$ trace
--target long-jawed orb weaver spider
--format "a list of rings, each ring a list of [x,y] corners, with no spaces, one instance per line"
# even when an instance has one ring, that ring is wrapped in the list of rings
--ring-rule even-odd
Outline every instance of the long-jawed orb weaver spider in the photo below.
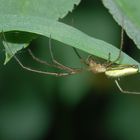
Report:
[[[29,67],[24,66],[22,62],[18,59],[16,55],[13,56],[20,66],[24,69],[29,71],[46,75],[50,75],[59,77],[61,76],[65,76],[72,75],[80,73],[84,71],[90,71],[95,74],[98,73],[104,73],[107,77],[114,78],[116,84],[118,88],[122,93],[135,94],[140,94],[140,92],[127,91],[122,89],[118,82],[121,77],[138,73],[139,71],[139,69],[137,65],[126,65],[114,64],[120,59],[123,45],[123,35],[124,31],[122,27],[121,34],[121,38],[120,49],[118,57],[113,61],[110,61],[110,56],[111,54],[109,52],[109,56],[107,62],[102,64],[98,63],[94,60],[93,56],[89,56],[85,61],[79,54],[78,52],[74,47],[74,50],[77,55],[83,64],[84,63],[87,67],[82,69],[78,68],[71,68],[60,63],[55,59],[53,54],[52,52],[51,37],[50,35],[49,42],[49,47],[50,53],[52,60],[53,63],[51,64],[46,61],[40,59],[35,56],[34,55],[31,51],[32,50],[28,49],[29,53],[34,60],[42,64],[44,64],[48,66],[63,70],[65,72],[59,72],[61,73],[54,72],[44,71],[33,69]],[[9,49],[12,55],[13,54],[12,51],[8,45],[8,43],[4,34],[4,32],[2,32],[3,36],[4,45],[9,48]]]

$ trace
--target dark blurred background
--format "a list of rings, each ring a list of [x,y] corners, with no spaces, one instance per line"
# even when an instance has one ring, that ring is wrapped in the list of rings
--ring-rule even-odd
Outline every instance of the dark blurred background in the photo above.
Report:
[[[115,84],[113,79],[109,79],[102,75],[96,75],[87,72],[76,75],[65,77],[59,77],[47,76],[34,73],[22,69],[13,58],[6,66],[3,65],[4,57],[4,52],[1,50],[0,61],[0,140],[80,140],[92,140],[90,139],[99,140],[140,140],[140,95],[129,95],[120,93]],[[121,29],[116,23],[103,5],[101,1],[97,0],[82,0],[81,4],[71,13],[70,13],[61,21],[73,26],[89,35],[108,42],[119,47],[120,41],[120,31]],[[80,59],[79,60],[71,47],[56,41],[52,40],[52,47],[56,60],[71,67],[81,67]],[[48,48],[48,38],[40,37],[31,43],[30,48],[36,56],[44,60],[50,61],[50,54]],[[121,84],[124,89],[135,91],[140,91],[139,83],[140,77],[138,74],[133,76],[129,76],[121,79]],[[26,49],[17,55],[22,62],[27,65],[39,69],[51,71],[59,71],[37,63],[32,60]],[[138,57],[138,51],[132,41],[125,35],[124,40],[124,51],[137,60],[140,61],[140,57]],[[79,50],[79,51],[79,53],[85,58],[89,55]]]

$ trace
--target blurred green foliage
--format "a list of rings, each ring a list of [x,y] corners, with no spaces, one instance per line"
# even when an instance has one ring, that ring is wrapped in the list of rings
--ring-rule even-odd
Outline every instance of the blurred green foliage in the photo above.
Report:
[[[59,140],[70,140],[87,139],[104,140],[108,139],[113,140],[117,139],[124,140],[140,140],[140,135],[139,131],[140,127],[140,97],[133,95],[126,95],[119,92],[112,79],[108,79],[103,75],[94,75],[91,73],[84,73],[68,77],[56,77],[40,75],[21,69],[14,59],[8,63],[5,67],[3,66],[4,54],[2,46],[1,48],[0,85],[1,96],[0,101],[0,139],[3,140]],[[72,19],[74,19],[73,26],[92,36],[102,39],[118,47],[120,43],[120,30],[118,26],[104,7],[100,1],[94,0],[83,0],[79,6],[62,21],[68,24],[72,24]],[[64,44],[62,44],[56,41],[52,41],[53,52],[57,60],[69,66],[77,67],[81,67],[81,63],[73,51],[71,47],[63,47]],[[48,49],[48,39],[41,37],[31,43],[30,47],[36,56],[45,60],[50,60],[50,55]],[[140,79],[139,75],[134,75],[136,76],[127,77],[121,80],[121,84],[124,88],[137,91],[140,91],[138,79]],[[24,64],[44,70],[46,70],[46,67],[36,63],[30,57],[26,50],[21,52],[17,55]],[[125,50],[129,55],[133,55],[138,60],[140,60],[134,49],[130,48],[134,45],[125,35]],[[80,52],[81,55],[86,58],[88,56],[84,52]],[[47,68],[47,70],[53,71],[55,69]]]

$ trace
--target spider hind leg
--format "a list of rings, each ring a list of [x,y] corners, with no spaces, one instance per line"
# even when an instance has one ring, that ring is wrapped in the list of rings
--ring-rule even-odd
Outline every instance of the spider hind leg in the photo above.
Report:
[[[119,80],[115,80],[115,82],[118,88],[122,93],[129,94],[140,94],[140,92],[130,91],[129,91],[122,89],[118,81]]]

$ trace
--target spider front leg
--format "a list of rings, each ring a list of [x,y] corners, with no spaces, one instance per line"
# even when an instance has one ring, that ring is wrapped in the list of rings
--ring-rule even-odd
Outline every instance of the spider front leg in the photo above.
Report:
[[[79,69],[71,68],[64,65],[58,62],[54,57],[52,50],[51,40],[51,36],[50,35],[49,42],[49,47],[50,53],[52,60],[52,61],[55,65],[56,68],[66,71],[69,73],[75,74],[80,72],[82,70]]]
[[[48,66],[60,69],[64,70],[68,73],[70,74],[66,74],[66,73],[63,75],[70,75],[76,73],[80,72],[77,70],[79,69],[73,69],[73,71],[67,71],[66,69],[62,69],[62,68],[54,64],[51,64],[46,61],[42,60],[35,56],[31,50],[29,49],[28,48],[29,53],[33,59],[39,63],[44,64]],[[59,64],[60,64],[60,63],[59,62]],[[63,66],[64,66],[64,65],[63,64]]]
[[[63,70],[67,73],[68,73],[70,74],[65,74],[63,75],[68,75],[75,74],[81,72],[81,69],[76,69],[68,67],[60,63],[54,59],[53,53],[51,47],[51,39],[50,37],[49,44],[49,48],[52,60],[53,64],[51,64],[46,61],[40,59],[34,55],[30,49],[28,49],[28,51],[32,58],[39,63],[44,64],[48,66]]]
[[[37,73],[46,75],[50,75],[59,77],[62,76],[66,76],[71,75],[76,73],[70,72],[72,73],[68,72],[61,72],[59,73],[55,72],[43,71],[34,69],[26,66],[22,64],[22,63],[18,58],[13,52],[11,48],[10,49],[8,42],[7,44],[6,38],[3,32],[2,31],[3,39],[4,37],[6,47],[8,48],[10,53],[12,54],[14,58],[21,67],[22,68],[29,71]],[[47,65],[51,65],[50,64],[44,61],[42,61],[39,59],[34,58],[34,57],[31,52],[32,57],[39,62],[43,63]]]
[[[29,71],[41,74],[46,75],[50,75],[58,77],[72,75],[76,73],[61,72],[60,73],[54,72],[43,71],[34,69],[26,66],[22,64],[20,60],[15,56],[14,57],[15,59],[21,67],[22,68]]]
[[[38,61],[36,62],[49,66],[53,66],[51,64],[46,61],[42,60],[35,56],[31,50],[29,48],[28,51],[31,56],[33,60]]]

